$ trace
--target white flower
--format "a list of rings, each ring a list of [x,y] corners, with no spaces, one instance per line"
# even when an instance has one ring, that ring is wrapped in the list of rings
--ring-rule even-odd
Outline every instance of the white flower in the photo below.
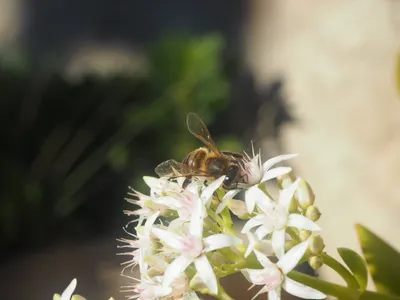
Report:
[[[144,176],[143,178],[145,182],[150,188],[150,195],[153,199],[154,198],[166,195],[169,192],[174,192],[179,193],[183,190],[181,186],[181,185],[176,182],[171,181],[167,178],[162,177],[162,178],[151,177],[149,176]]]
[[[201,193],[201,198],[204,204],[208,207],[210,206],[212,198],[214,193],[222,184],[226,176],[221,176],[221,177],[214,181],[203,189]]]
[[[149,300],[156,300],[162,297],[167,296],[173,292],[172,288],[168,287],[162,285],[163,278],[160,276],[156,276],[152,278],[146,276],[142,276],[141,282],[136,285],[133,291],[137,294],[128,298],[128,299]]]
[[[225,234],[216,234],[203,238],[203,222],[205,207],[203,201],[197,199],[196,207],[193,211],[191,216],[188,235],[183,235],[157,228],[153,228],[152,232],[165,244],[174,251],[180,254],[168,267],[164,275],[164,286],[171,286],[175,279],[181,275],[192,262],[194,264],[201,279],[212,293],[218,294],[218,286],[216,277],[205,253],[218,249],[235,245],[241,243],[241,240],[233,236]]]
[[[185,274],[181,274],[173,283],[173,288],[169,287],[163,285],[164,277],[162,276],[153,276],[151,277],[146,274],[143,276],[142,274],[140,281],[132,287],[130,286],[125,286],[123,292],[134,292],[135,294],[127,297],[127,299],[150,300],[163,300],[161,299],[169,300],[173,299],[182,300],[199,300],[196,294],[191,290],[189,285],[189,281]]]
[[[186,189],[180,192],[171,192],[173,191],[166,192],[167,196],[158,197],[153,200],[156,204],[163,205],[169,208],[178,212],[179,216],[182,220],[189,220],[191,215],[193,211],[197,205],[197,199],[200,198],[203,203],[208,207],[210,206],[213,195],[216,190],[220,187],[224,180],[226,176],[223,176],[216,180],[206,187],[202,189],[201,193],[199,193],[199,184],[195,181],[188,185]]]
[[[256,250],[268,256],[270,256],[273,254],[273,250],[271,241],[267,240],[263,240],[254,235],[250,232],[248,232],[247,235],[249,242],[244,257],[247,258],[252,252]]]
[[[268,160],[263,164],[261,164],[261,155],[257,153],[252,159],[248,158],[245,162],[244,168],[247,179],[246,182],[249,186],[257,185],[266,181],[288,173],[292,170],[290,167],[281,167],[271,168],[275,165],[285,160],[288,160],[297,156],[297,154],[290,154],[277,156],[272,158]]]
[[[286,231],[286,227],[293,227],[313,231],[319,231],[320,227],[314,222],[299,214],[289,213],[289,207],[290,203],[297,188],[299,180],[296,181],[285,189],[281,191],[279,198],[278,203],[273,201],[261,190],[257,187],[253,187],[248,190],[248,194],[261,210],[262,212],[248,221],[244,226],[241,233],[247,233],[253,228],[259,226],[255,233],[258,239],[262,239],[268,234],[272,233],[272,245],[275,253],[278,258],[282,257],[284,253]]]
[[[253,159],[248,156],[244,161],[244,169],[243,173],[245,179],[245,183],[240,185],[241,188],[249,188],[258,186],[260,184],[269,180],[288,173],[292,170],[290,167],[279,167],[271,168],[275,165],[285,160],[288,160],[297,156],[297,154],[290,154],[277,156],[272,158],[268,160],[263,164],[261,164],[261,154],[253,155]],[[216,213],[220,213],[225,207],[228,200],[232,199],[241,189],[236,189],[228,191],[221,201],[221,202],[216,211]],[[249,213],[252,213],[254,209],[254,203],[250,195],[248,195],[248,191],[246,189],[245,194],[245,199]]]
[[[301,258],[302,258],[308,247],[308,241],[307,241],[297,245],[290,250],[275,264],[270,261],[265,255],[257,251],[255,251],[257,258],[264,269],[243,269],[241,271],[248,281],[254,285],[263,285],[262,289],[251,299],[253,300],[260,294],[268,292],[268,300],[279,300],[280,298],[282,288],[292,295],[302,298],[311,299],[322,299],[326,297],[326,295],[314,289],[297,282],[291,279],[286,276],[298,263]]]
[[[153,251],[151,243],[152,243],[150,235],[154,223],[159,215],[158,211],[149,218],[147,220],[144,226],[140,226],[136,227],[137,235],[129,234],[137,238],[134,240],[124,239],[119,239],[119,241],[124,243],[127,245],[117,246],[120,248],[134,248],[135,250],[131,252],[121,254],[126,255],[132,255],[132,259],[123,265],[127,265],[123,268],[121,275],[125,270],[125,269],[139,265],[140,270],[141,274],[145,274],[148,268],[148,265],[145,261],[146,256],[151,255]]]
[[[233,189],[235,190],[230,190],[225,194],[217,208],[216,211],[217,214],[221,213],[222,211],[226,206],[228,201],[233,199],[241,190],[239,189]]]
[[[141,226],[144,220],[152,216],[155,212],[159,212],[162,216],[168,208],[164,205],[156,203],[153,198],[149,196],[139,192],[133,189],[130,189],[134,192],[127,194],[134,197],[137,199],[125,198],[125,200],[132,204],[139,206],[140,208],[133,211],[127,210],[123,211],[127,215],[138,215],[139,217],[138,221],[138,226]]]

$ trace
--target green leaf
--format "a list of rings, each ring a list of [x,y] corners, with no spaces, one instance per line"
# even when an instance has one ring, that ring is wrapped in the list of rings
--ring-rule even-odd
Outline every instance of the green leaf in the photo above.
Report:
[[[400,254],[388,244],[373,233],[363,226],[358,224],[356,227],[357,232],[360,242],[364,257],[367,263],[368,269],[371,274],[377,290],[380,293],[400,296]]]
[[[346,283],[348,287],[355,290],[359,290],[360,287],[355,277],[350,271],[334,258],[327,254],[328,253],[323,253],[322,255],[325,266],[326,265],[334,270],[341,276]]]
[[[354,251],[350,249],[344,248],[338,248],[338,252],[341,257],[351,271],[354,275],[359,285],[361,290],[365,290],[367,286],[368,280],[368,272],[366,264],[364,260],[359,254]]]
[[[360,297],[359,300],[400,300],[400,297],[392,296],[369,291],[365,291]]]

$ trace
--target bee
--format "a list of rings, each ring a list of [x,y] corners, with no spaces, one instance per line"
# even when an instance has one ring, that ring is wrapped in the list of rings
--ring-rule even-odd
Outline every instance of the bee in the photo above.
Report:
[[[213,181],[224,175],[226,176],[223,182],[223,188],[228,189],[234,189],[240,184],[243,178],[243,155],[231,152],[221,152],[212,139],[207,127],[198,115],[190,112],[187,116],[187,127],[190,133],[196,137],[199,141],[203,143],[205,147],[201,147],[187,154],[181,163],[172,159],[159,164],[154,171],[161,177],[177,178],[182,177],[186,178],[183,184],[183,189],[187,186],[193,177],[203,177],[208,181]]]

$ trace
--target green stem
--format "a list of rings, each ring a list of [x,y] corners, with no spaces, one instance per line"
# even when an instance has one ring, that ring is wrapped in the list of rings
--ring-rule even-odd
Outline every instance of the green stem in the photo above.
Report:
[[[230,234],[236,237],[239,237],[235,229],[234,230],[234,225],[232,221],[230,212],[228,208],[229,207],[225,207],[221,213],[222,218],[223,222],[222,224],[223,232],[229,234]],[[246,251],[246,247],[244,244],[240,244],[236,246],[236,249],[243,255]]]
[[[218,278],[222,278],[240,272],[240,270],[246,268],[247,266],[248,265],[246,260],[241,260],[241,261],[232,265],[226,265],[225,268],[227,270],[223,271],[219,271],[218,274]]]
[[[316,278],[296,271],[292,271],[288,273],[288,277],[300,283],[304,284],[321,292],[328,295],[333,296],[339,299],[354,300],[358,300],[360,295],[360,291],[325,281]]]
[[[212,209],[208,208],[207,209],[207,214],[212,218],[221,226],[223,226],[224,222],[222,218],[215,213]]]
[[[221,214],[223,221],[223,225],[224,225],[229,228],[233,228],[233,224],[230,213],[229,209],[226,207],[222,210]],[[236,233],[235,231],[235,234],[237,237]]]
[[[349,288],[357,290],[360,288],[358,283],[353,275],[341,264],[335,259],[329,255],[325,253],[322,254],[322,255],[324,263],[335,271],[341,276],[346,283]]]
[[[225,248],[217,250],[224,256],[224,259],[232,263],[228,265],[235,265],[245,260],[242,255],[241,255],[231,248]]]

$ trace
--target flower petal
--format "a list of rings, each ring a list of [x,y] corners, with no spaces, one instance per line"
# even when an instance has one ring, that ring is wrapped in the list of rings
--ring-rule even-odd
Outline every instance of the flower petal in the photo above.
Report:
[[[246,208],[249,213],[252,213],[254,211],[255,205],[255,199],[250,197],[245,197]]]
[[[201,198],[203,202],[208,208],[211,203],[211,200],[214,193],[221,185],[223,182],[225,178],[225,176],[221,176],[221,177],[213,182],[204,189],[201,194]]]
[[[266,224],[263,224],[263,226],[261,226],[255,231],[255,235],[259,240],[263,240],[262,239],[273,231],[273,229],[272,225],[268,227],[267,228]]]
[[[257,298],[260,294],[268,292],[268,291],[269,290],[264,287],[260,289],[254,296],[251,300],[253,300]]]
[[[242,240],[232,235],[224,234],[214,234],[203,239],[203,241],[205,245],[205,252],[213,251],[214,250],[232,246],[237,245],[242,243]]]
[[[249,232],[252,228],[263,224],[263,220],[265,216],[261,215],[258,215],[247,221],[242,230],[241,233],[245,233]]]
[[[184,235],[184,225],[187,221],[184,219],[180,218],[176,218],[169,222],[167,231],[173,232],[179,235]]]
[[[255,256],[256,254],[257,259],[264,268],[263,270],[268,271],[264,269],[276,269],[276,265],[271,262],[268,257],[259,251],[258,250],[254,250]]]
[[[286,277],[284,282],[283,287],[287,292],[295,296],[306,299],[323,299],[327,297],[327,296],[319,291],[307,286],[293,280],[287,277]]]
[[[267,240],[261,240],[257,246],[258,251],[264,254],[268,257],[273,255],[273,250],[271,241]]]
[[[257,186],[254,186],[250,188],[245,192],[245,199],[247,202],[248,198],[253,200],[257,203],[261,210],[265,213],[265,210],[270,208],[273,203],[274,203],[272,199],[268,196]]]
[[[257,241],[255,236],[253,234],[249,233],[247,233],[248,240],[249,240],[246,251],[244,255],[245,259],[246,258],[253,252],[258,241]]]
[[[261,183],[277,177],[288,173],[292,171],[292,168],[288,167],[279,167],[268,170],[267,172],[265,172],[260,182]]]
[[[292,248],[277,262],[277,266],[281,269],[284,274],[286,274],[292,270],[298,263],[305,253],[308,247],[309,243],[309,241],[305,241],[297,245]]]
[[[184,250],[185,248],[184,241],[185,243],[185,238],[172,232],[158,228],[152,228],[152,233],[157,236],[160,240],[171,248],[180,251]]]
[[[200,238],[202,238],[203,232],[203,221],[205,213],[205,207],[203,201],[199,198],[195,198],[194,201],[196,201],[195,206],[192,212],[192,214],[190,218],[190,226],[189,231],[191,235]]]
[[[199,195],[199,186],[197,182],[193,182],[191,183],[187,186],[185,190],[188,191],[193,194],[197,196]]]
[[[218,293],[218,289],[217,280],[213,270],[206,256],[205,255],[201,255],[201,256],[195,259],[194,262],[199,276],[202,280],[203,282],[213,294],[217,294]]]
[[[155,286],[154,285],[153,290],[154,296],[158,298],[161,297],[159,298],[169,295],[171,292],[172,294],[173,289],[171,287]]]
[[[230,211],[236,216],[243,220],[243,219],[248,220],[250,217],[250,215],[247,210],[245,201],[240,200],[230,199],[229,201],[228,199],[227,205]]]
[[[71,297],[77,285],[77,280],[75,277],[68,286],[61,295],[61,300],[70,300]]]
[[[153,188],[159,186],[160,182],[160,178],[153,177],[149,176],[144,176],[143,179],[148,187]]]
[[[217,215],[218,213],[219,215],[226,206],[228,201],[230,200],[240,192],[240,189],[233,189],[235,190],[230,190],[225,194],[217,208],[216,211]]]
[[[259,184],[263,174],[262,173],[261,159],[259,153],[252,158],[249,158],[245,159],[244,168],[247,179],[246,182],[247,185],[252,186],[258,184]]]
[[[278,202],[281,206],[285,207],[286,211],[290,210],[289,209],[289,206],[292,199],[296,190],[297,190],[300,180],[300,178],[297,179],[297,180],[286,188],[281,191]]]
[[[139,247],[139,269],[141,274],[146,274],[149,266],[145,259],[148,248],[141,247],[140,249]]]
[[[274,157],[268,160],[264,163],[262,167],[263,167],[263,173],[266,173],[271,167],[280,162],[286,160],[288,160],[297,156],[299,155],[297,154],[285,154],[287,155],[282,155]]]
[[[288,219],[287,226],[296,228],[301,229],[313,231],[320,231],[321,229],[316,223],[305,217],[299,214],[290,214],[288,217]]]
[[[158,216],[159,216],[160,212],[157,212],[148,218],[144,226],[144,235],[148,236],[150,233],[152,229],[152,227]]]
[[[178,277],[182,275],[182,274],[186,269],[193,261],[193,258],[183,255],[182,255],[177,258],[170,264],[165,272],[164,277],[163,286],[166,287],[171,287],[171,285]]]
[[[159,197],[152,199],[153,202],[157,204],[164,205],[175,210],[176,210],[182,207],[181,200],[171,196],[161,196],[163,197]]]
[[[245,199],[247,208],[249,213],[252,213],[254,209],[255,205],[255,203],[259,204],[261,209],[265,209],[263,208],[268,207],[270,206],[268,205],[272,203],[272,201],[262,190],[257,187],[259,186],[253,186],[248,189],[245,193]]]
[[[251,283],[255,285],[264,285],[266,284],[265,279],[263,275],[265,274],[264,269],[242,269],[241,272],[247,280]]]
[[[185,177],[178,177],[177,180],[178,185],[181,187],[182,187],[187,178]]]
[[[270,291],[269,290],[268,296],[268,300],[280,300],[281,298],[281,288],[277,288],[275,289],[274,289]]]
[[[285,252],[285,239],[286,231],[285,229],[281,229],[281,230],[274,231],[272,235],[272,246],[275,253],[275,254],[279,259],[283,257]]]

